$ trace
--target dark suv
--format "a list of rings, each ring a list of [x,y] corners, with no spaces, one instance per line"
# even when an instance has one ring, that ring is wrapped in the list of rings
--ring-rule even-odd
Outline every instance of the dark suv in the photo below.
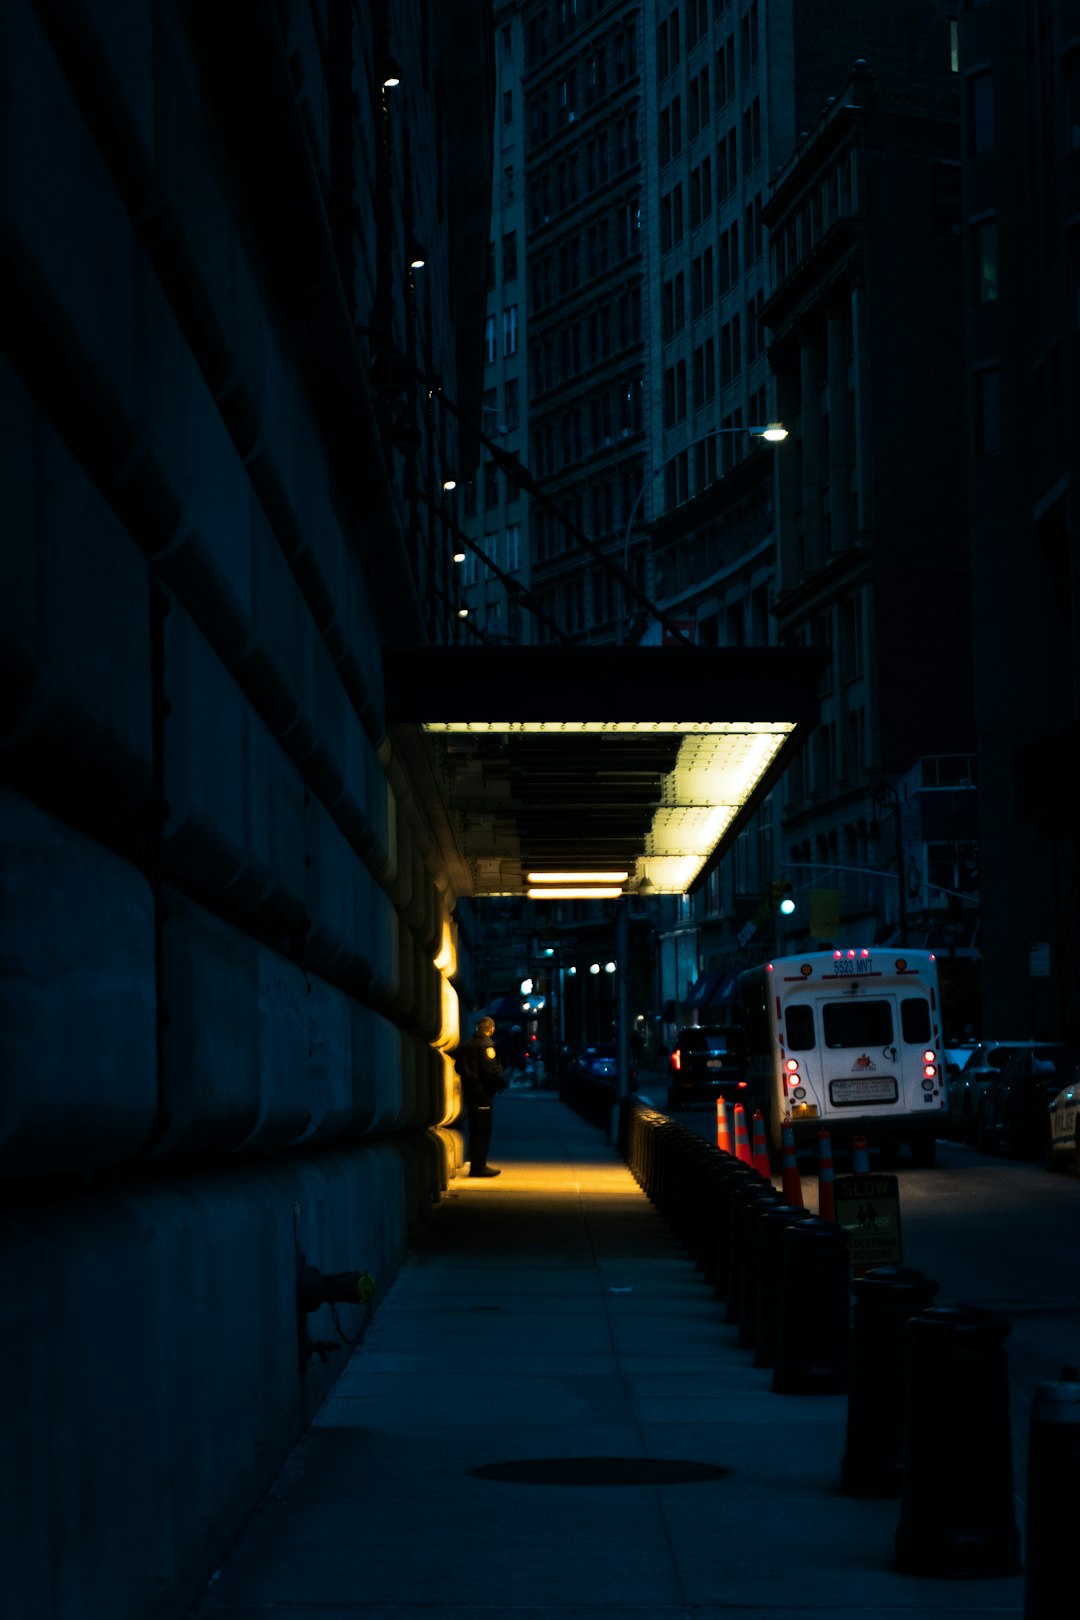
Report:
[[[1049,1044],[1017,1049],[1000,1071],[995,1071],[980,1100],[977,1118],[977,1146],[983,1151],[998,1150],[1008,1156],[1036,1156],[1044,1150],[1047,1138],[1049,1107],[1075,1071],[1080,1060],[1080,1047]]]
[[[695,1026],[681,1029],[669,1057],[668,1070],[668,1110],[673,1111],[690,1101],[708,1101],[723,1096],[731,1103],[740,1100],[746,1080],[747,1060],[745,1037],[741,1028]]]

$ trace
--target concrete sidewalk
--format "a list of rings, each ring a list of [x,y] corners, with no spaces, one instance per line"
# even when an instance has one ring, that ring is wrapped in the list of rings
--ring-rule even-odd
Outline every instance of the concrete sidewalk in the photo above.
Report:
[[[492,1160],[504,1173],[491,1181],[456,1180],[318,1418],[195,1611],[204,1620],[266,1620],[267,1611],[297,1620],[460,1620],[479,1615],[535,1620],[662,1620],[747,1614],[770,1620],[808,1613],[857,1620],[1020,1619],[1024,1578],[950,1581],[905,1577],[890,1569],[900,1503],[844,1498],[837,1489],[845,1437],[846,1397],[776,1396],[697,1271],[605,1138],[544,1091],[503,1095],[497,1105]],[[581,1484],[582,1459],[613,1458],[709,1464],[726,1474],[674,1483]],[[475,1476],[484,1465],[557,1460],[556,1483],[517,1483]]]

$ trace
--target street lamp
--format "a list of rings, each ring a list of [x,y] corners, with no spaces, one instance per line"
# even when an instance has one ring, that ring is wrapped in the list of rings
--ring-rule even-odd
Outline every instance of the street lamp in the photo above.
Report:
[[[870,838],[881,838],[877,816],[891,811],[895,820],[895,837],[898,874],[898,897],[901,944],[906,949],[908,941],[905,860],[900,796],[894,785],[880,782],[873,791],[873,807],[874,813],[869,834]]]
[[[624,537],[622,570],[624,575],[628,574],[629,547],[632,533],[646,490],[654,479],[664,473],[679,456],[720,435],[743,434],[774,443],[780,442],[788,437],[788,430],[782,423],[774,422],[744,427],[725,427],[715,428],[700,438],[674,452],[649,473],[637,494],[628,519]],[[617,622],[616,633],[617,643],[621,643],[623,620],[627,612],[626,589],[624,584],[623,611]]]

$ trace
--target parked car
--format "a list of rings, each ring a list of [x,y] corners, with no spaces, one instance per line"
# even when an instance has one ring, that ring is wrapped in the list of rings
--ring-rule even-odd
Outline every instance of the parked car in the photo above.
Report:
[[[616,1042],[588,1043],[576,1050],[568,1063],[567,1077],[571,1082],[609,1084],[615,1092],[618,1088],[618,1055]],[[631,1055],[629,1066],[629,1091],[636,1089],[638,1074],[636,1063]]]
[[[1000,1071],[1014,1054],[1044,1044],[1030,1041],[983,1041],[973,1046],[959,1072],[954,1072],[946,1061],[946,1135],[952,1140],[975,1145],[977,1133],[977,1121],[982,1098],[993,1077]]]
[[[1080,1145],[1077,1134],[1077,1116],[1080,1105],[1080,1068],[1078,1068],[1064,1088],[1054,1097],[1049,1106],[1046,1157],[1047,1167],[1053,1169],[1073,1169],[1080,1175]]]
[[[674,1111],[689,1102],[714,1100],[723,1095],[729,1102],[744,1100],[747,1065],[747,1052],[744,1031],[737,1027],[692,1026],[680,1030],[668,1059],[668,1111]]]
[[[976,1126],[977,1146],[983,1151],[998,1150],[1009,1156],[1036,1155],[1045,1150],[1047,1109],[1080,1063],[1080,1048],[1047,1043],[1032,1045],[1015,1052],[987,1085],[980,1100]]]

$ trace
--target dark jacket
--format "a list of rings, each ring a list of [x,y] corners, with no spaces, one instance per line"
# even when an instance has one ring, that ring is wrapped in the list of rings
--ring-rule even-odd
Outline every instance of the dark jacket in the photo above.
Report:
[[[455,1051],[455,1065],[462,1079],[464,1093],[467,1102],[486,1102],[506,1086],[502,1065],[497,1056],[493,1040],[475,1034],[471,1039],[461,1044]]]

